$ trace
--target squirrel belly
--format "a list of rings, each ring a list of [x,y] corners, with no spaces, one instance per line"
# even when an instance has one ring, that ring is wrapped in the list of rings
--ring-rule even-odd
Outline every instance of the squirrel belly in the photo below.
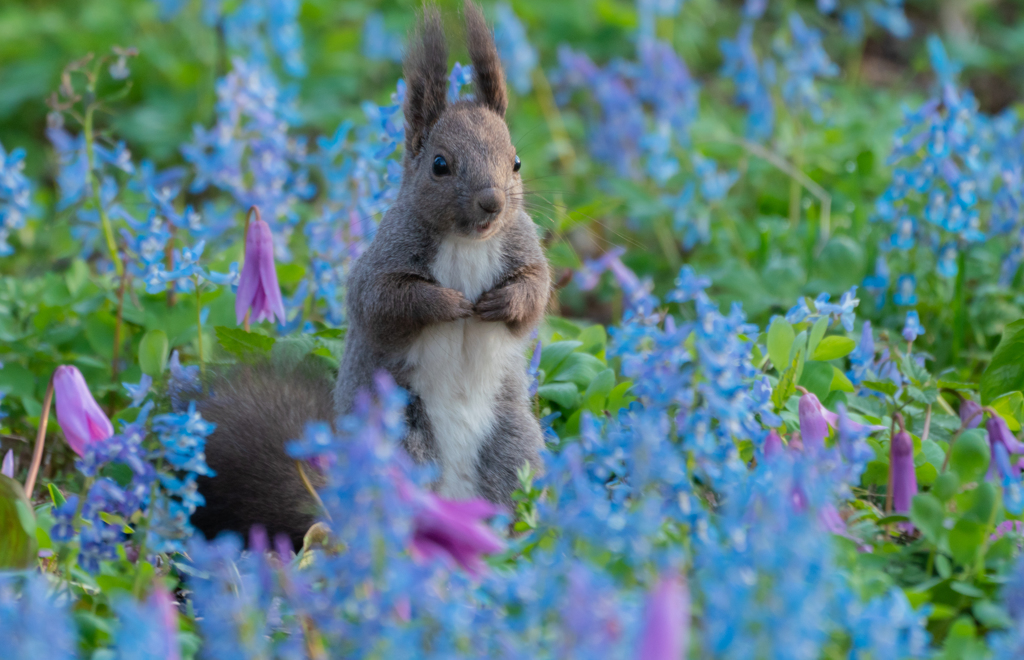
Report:
[[[503,391],[521,389],[519,374],[525,370],[524,339],[514,337],[503,323],[487,322],[474,317],[425,327],[413,342],[404,359],[410,389],[420,398],[431,429],[435,456],[441,474],[436,490],[445,497],[462,499],[482,495],[478,484],[478,461],[481,450],[494,433]],[[430,271],[440,285],[462,292],[472,303],[495,285],[502,274],[501,237],[483,241],[453,236],[442,241]]]

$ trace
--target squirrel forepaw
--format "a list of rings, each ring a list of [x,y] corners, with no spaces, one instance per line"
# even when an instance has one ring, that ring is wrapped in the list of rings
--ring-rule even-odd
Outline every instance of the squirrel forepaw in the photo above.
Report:
[[[474,311],[481,320],[491,322],[516,322],[520,320],[520,314],[514,289],[510,287],[502,287],[485,292],[478,300],[474,307]]]

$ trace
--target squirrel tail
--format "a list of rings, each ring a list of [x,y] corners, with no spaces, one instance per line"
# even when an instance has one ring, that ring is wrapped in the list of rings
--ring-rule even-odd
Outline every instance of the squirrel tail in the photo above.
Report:
[[[301,438],[308,421],[334,421],[333,380],[328,370],[309,359],[290,366],[276,365],[269,361],[257,364],[239,364],[210,376],[203,393],[191,395],[204,419],[216,423],[216,429],[206,438],[206,462],[217,473],[212,477],[199,477],[198,488],[206,502],[191,517],[192,524],[209,539],[225,531],[237,532],[247,543],[251,527],[262,526],[271,539],[284,533],[298,549],[308,528],[317,520],[317,505],[300,477],[296,460],[286,454],[287,442]],[[308,467],[304,472],[316,487],[322,485],[321,475]]]

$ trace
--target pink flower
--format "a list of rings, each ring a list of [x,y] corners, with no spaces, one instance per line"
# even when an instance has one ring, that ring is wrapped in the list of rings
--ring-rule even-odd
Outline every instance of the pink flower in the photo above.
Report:
[[[1013,434],[1009,429],[1004,419],[1000,415],[994,414],[989,417],[986,423],[986,428],[990,442],[993,446],[996,442],[1001,442],[1007,450],[1009,454],[1024,454],[1024,446]]]
[[[914,452],[912,438],[905,430],[895,433],[892,439],[890,467],[892,474],[891,480],[893,491],[893,501],[894,511],[898,513],[905,513],[909,511],[913,497],[918,491],[913,456]]]
[[[504,544],[485,523],[485,519],[500,512],[499,508],[489,502],[479,499],[460,501],[447,500],[432,493],[426,492],[419,495],[419,509],[414,518],[414,529],[411,548],[414,557],[424,559],[439,557],[451,559],[472,575],[477,576],[482,575],[485,565],[480,556],[504,550]]]
[[[160,649],[158,657],[168,660],[180,660],[181,656],[178,641],[178,633],[179,629],[177,608],[175,600],[166,589],[158,585],[149,599],[150,606],[154,608],[159,619],[158,623],[161,629],[161,641],[164,648]]]
[[[829,427],[835,427],[838,421],[838,415],[825,409],[814,393],[807,392],[801,397],[798,408],[801,438],[806,446],[821,447],[829,433]]]
[[[114,431],[112,424],[93,397],[80,371],[74,366],[64,365],[57,368],[53,380],[56,403],[56,415],[69,446],[80,456],[84,455],[87,444],[104,440],[112,436]]]
[[[961,402],[959,409],[959,416],[963,426],[967,429],[977,428],[982,423],[983,417],[983,409],[978,403],[972,400],[964,398]]]
[[[763,448],[764,457],[771,457],[782,453],[783,449],[783,444],[781,438],[775,429],[771,429],[766,437]]]
[[[241,325],[247,311],[252,310],[253,320],[257,322],[276,317],[283,324],[286,320],[282,297],[275,270],[273,240],[269,225],[258,218],[250,223],[247,234],[244,263],[240,277],[235,306],[237,323]]]
[[[645,611],[643,628],[641,633],[639,647],[635,657],[639,660],[679,660],[684,657],[689,641],[690,615],[690,599],[684,580],[679,574],[671,573],[662,577],[649,597]]]
[[[14,465],[13,450],[8,450],[0,467],[0,474],[1,474],[9,478],[14,478]]]
[[[1012,532],[1020,535],[1024,535],[1024,522],[1017,520],[1006,520],[998,525],[994,533],[990,536],[990,540],[994,541],[997,540],[1007,533]]]

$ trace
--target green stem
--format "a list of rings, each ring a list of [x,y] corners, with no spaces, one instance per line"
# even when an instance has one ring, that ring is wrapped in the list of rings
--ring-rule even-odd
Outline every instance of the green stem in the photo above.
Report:
[[[193,275],[193,280],[195,287],[197,312],[196,310],[197,327],[198,349],[198,356],[201,373],[205,376],[205,367],[203,345],[202,326],[202,322],[201,318],[202,314],[200,285],[197,277]]]
[[[94,203],[98,211],[107,248],[117,276],[123,278],[124,270],[122,260],[117,252],[116,243],[111,223],[103,206],[98,182],[93,181],[93,171],[95,159],[93,119],[95,108],[94,103],[89,103],[86,108],[83,126],[87,159],[87,184],[91,189]]]
[[[137,599],[141,597],[142,583],[142,576],[141,563],[145,561],[147,548],[149,517],[144,518],[135,534],[141,534],[141,542],[138,547],[138,553],[136,561],[136,573],[133,585],[132,592]],[[152,515],[152,509],[156,500],[158,480],[154,480],[151,484],[149,497],[150,507],[149,515]],[[159,461],[157,468],[157,472],[162,465],[162,461]]]
[[[966,334],[966,321],[967,317],[966,308],[966,249],[961,249],[958,256],[958,268],[955,286],[953,305],[954,318],[953,325],[952,360],[954,364],[958,364],[961,351],[964,347]]]

